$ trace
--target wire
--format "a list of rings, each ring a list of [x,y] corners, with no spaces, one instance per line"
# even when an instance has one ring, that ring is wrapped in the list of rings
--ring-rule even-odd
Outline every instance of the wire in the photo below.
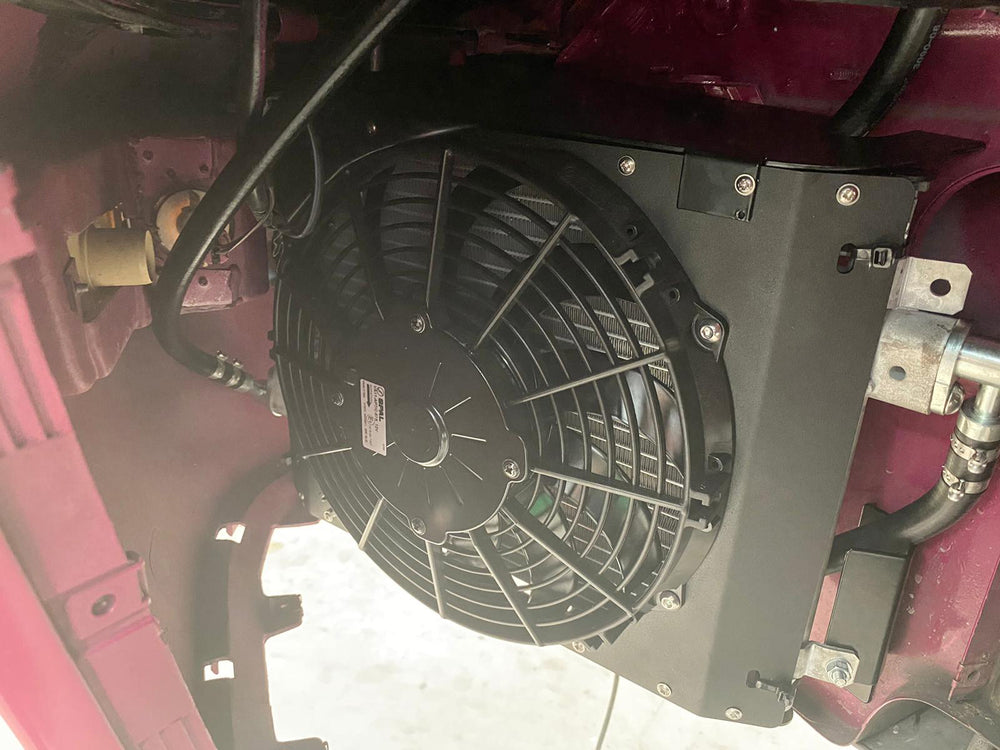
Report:
[[[620,679],[620,675],[616,674],[613,677],[611,690],[608,701],[601,729],[595,744],[594,750],[602,750],[607,734],[610,722],[615,705]]]
[[[291,221],[307,200],[311,197],[311,207],[305,224],[302,229],[297,232],[291,232],[286,230],[279,230],[291,239],[302,239],[310,235],[315,229],[319,221],[322,205],[323,180],[324,176],[321,150],[318,137],[311,122],[305,125],[310,142],[312,155],[314,180],[312,192],[303,201],[288,220]]]
[[[344,45],[340,46],[325,62],[315,68],[270,111],[262,117],[257,127],[246,133],[243,143],[207,192],[182,231],[166,261],[153,292],[153,326],[156,336],[167,353],[196,373],[219,380],[236,389],[243,387],[250,376],[235,364],[198,348],[185,337],[180,324],[181,311],[185,294],[204,259],[211,251],[216,237],[251,191],[290,143],[330,96],[367,57],[371,48],[401,16],[415,0],[384,0],[367,17]]]
[[[902,94],[909,81],[922,64],[930,46],[940,31],[948,11],[939,7],[905,8],[899,11],[882,47],[859,85],[834,116],[831,126],[835,133],[848,136],[863,136],[868,134],[888,113]]]

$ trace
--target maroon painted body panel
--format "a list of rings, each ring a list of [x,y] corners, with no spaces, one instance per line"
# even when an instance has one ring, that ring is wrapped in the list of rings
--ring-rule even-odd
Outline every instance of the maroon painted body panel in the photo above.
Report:
[[[120,289],[93,323],[84,323],[69,306],[64,282],[66,237],[121,201],[130,215],[149,224],[165,191],[209,185],[233,151],[232,139],[216,132],[184,139],[142,133],[43,167],[18,194],[10,171],[0,172],[0,578],[0,642],[4,647],[0,705],[29,749],[139,747],[151,749],[213,747],[180,675],[197,680],[195,649],[189,642],[171,642],[181,666],[170,655],[150,612],[149,585],[169,603],[161,617],[189,629],[192,574],[204,525],[213,518],[210,501],[245,469],[287,447],[283,424],[167,361],[146,331],[136,337],[120,368],[90,392],[71,400],[72,427],[60,395],[81,393],[112,372],[134,332],[150,323],[144,290]],[[894,15],[891,9],[792,0],[596,0],[576,3],[561,17],[563,3],[541,2],[533,28],[561,29],[560,66],[578,66],[610,79],[650,85],[688,83],[713,96],[832,114],[857,85],[880,46]],[[807,677],[799,687],[796,708],[826,736],[844,744],[858,739],[884,706],[910,699],[943,706],[950,697],[972,697],[990,681],[1000,646],[1000,488],[994,487],[962,523],[916,550],[883,671],[870,704]],[[984,140],[987,148],[951,161],[920,196],[911,233],[913,254],[966,262],[975,275],[965,314],[982,335],[1000,336],[1000,256],[997,252],[1000,155],[1000,19],[993,11],[954,10],[915,79],[876,134],[923,130]],[[866,502],[891,512],[921,495],[940,471],[953,419],[918,416],[874,402],[868,406],[838,528],[852,527]],[[192,309],[223,309],[267,292],[266,250],[259,236],[205,272],[206,283],[194,285],[187,301]],[[206,342],[237,354],[263,375],[269,312],[264,298],[205,323],[188,321]],[[42,16],[0,3],[0,97],[28,80]],[[152,560],[154,530],[179,513],[190,519],[190,532],[159,541],[159,553],[185,571],[146,576],[141,559],[125,556],[119,536]],[[830,578],[821,590],[813,638],[822,638],[837,586]],[[316,32],[311,22],[287,28],[293,38],[312,39]],[[511,14],[484,14],[494,27],[519,26]],[[94,615],[93,606],[110,593],[117,603],[106,615]],[[982,715],[952,707],[965,723],[982,728]],[[151,490],[140,502],[133,498],[138,476]],[[23,671],[35,676],[28,690],[15,676]],[[67,726],[92,743],[67,741]],[[148,517],[137,517],[132,502],[147,503]],[[60,702],[59,722],[52,715],[52,701]],[[243,216],[237,234],[253,225]]]

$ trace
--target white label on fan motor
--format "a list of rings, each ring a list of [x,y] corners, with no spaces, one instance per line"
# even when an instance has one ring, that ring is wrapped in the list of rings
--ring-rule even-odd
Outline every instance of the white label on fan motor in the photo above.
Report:
[[[361,406],[361,429],[362,443],[365,448],[383,456],[387,454],[386,439],[386,407],[385,388],[369,381],[361,379],[360,384]]]

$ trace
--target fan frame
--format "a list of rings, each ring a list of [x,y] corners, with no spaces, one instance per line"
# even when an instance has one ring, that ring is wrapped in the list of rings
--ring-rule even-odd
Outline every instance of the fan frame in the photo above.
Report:
[[[406,143],[341,162],[325,192],[326,200],[344,201],[353,187],[364,183],[413,151],[459,152],[481,165],[492,167],[522,184],[531,185],[564,206],[581,221],[622,282],[635,291],[635,302],[642,306],[669,357],[672,384],[681,415],[686,447],[683,468],[689,490],[677,535],[652,584],[628,612],[592,628],[553,639],[544,639],[544,643],[586,640],[595,645],[613,639],[623,627],[649,610],[654,594],[681,586],[709,549],[722,517],[733,454],[732,402],[721,356],[722,342],[709,347],[697,337],[696,324],[707,316],[718,320],[701,301],[670,248],[637,206],[616,186],[576,156],[557,150],[537,149],[522,153],[516,158],[490,148],[494,133],[471,130],[426,139],[414,146]],[[282,261],[275,299],[276,321],[284,298],[284,285],[302,285],[305,273],[297,273],[295,258],[302,264],[316,248],[309,246],[288,251]],[[288,367],[298,367],[278,349],[276,357],[286,394],[295,389],[288,385]],[[476,618],[451,617],[466,625],[498,637],[509,638],[509,634],[488,631]],[[387,561],[375,561],[411,593],[418,594]],[[350,461],[345,455],[317,456],[309,463]],[[364,530],[353,532],[363,547],[371,530],[371,518]],[[309,377],[322,378],[325,374],[313,371]],[[329,499],[335,509],[339,504],[336,498]],[[438,596],[438,610],[445,613]],[[417,596],[431,606],[426,596]]]

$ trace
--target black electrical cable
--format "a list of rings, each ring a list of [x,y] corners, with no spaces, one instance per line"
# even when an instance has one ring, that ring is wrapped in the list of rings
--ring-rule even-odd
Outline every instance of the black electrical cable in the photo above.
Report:
[[[281,233],[291,239],[302,239],[312,234],[320,219],[322,207],[322,197],[324,182],[324,175],[321,149],[318,136],[311,122],[306,125],[311,148],[314,179],[311,197],[311,207],[305,224],[302,229],[294,232],[284,229],[280,229]]]
[[[289,144],[328,98],[367,57],[370,49],[416,0],[385,0],[375,8],[348,41],[332,54],[325,64],[317,66],[314,73],[277,102],[276,106],[263,116],[258,126],[248,132],[236,153],[207,192],[183,229],[165,263],[153,292],[153,328],[164,350],[187,367],[200,374],[239,387],[248,377],[239,367],[199,349],[185,338],[180,328],[180,314],[186,292],[204,259],[211,251],[217,236],[246,197]]]
[[[881,49],[859,85],[834,116],[831,126],[834,133],[849,136],[865,136],[886,116],[901,95],[909,81],[922,64],[933,41],[940,31],[948,11],[938,7],[900,9]]]
[[[615,674],[612,681],[612,686],[607,705],[601,729],[596,742],[594,750],[602,750],[605,741],[616,700],[620,679],[619,675]]]

